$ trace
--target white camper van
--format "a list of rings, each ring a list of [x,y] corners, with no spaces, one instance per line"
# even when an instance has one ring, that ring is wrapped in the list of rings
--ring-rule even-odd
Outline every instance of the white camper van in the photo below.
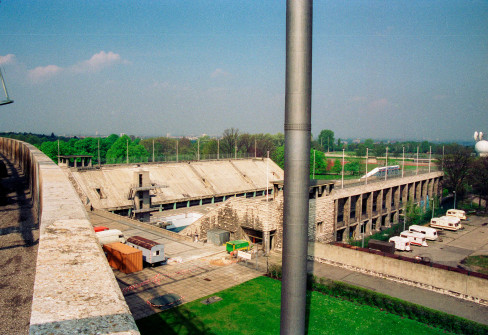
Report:
[[[405,251],[412,251],[410,245],[410,240],[407,238],[402,237],[398,236],[394,236],[389,239],[389,242],[394,242],[395,244],[395,248],[396,250]]]
[[[432,218],[430,224],[431,227],[436,228],[450,230],[456,231],[463,228],[461,224],[460,223],[456,223],[450,222],[444,218]]]
[[[407,238],[410,242],[411,245],[423,246],[427,247],[428,246],[424,235],[423,234],[407,231],[405,231],[400,234],[400,237]]]
[[[116,229],[111,229],[107,230],[98,232],[95,233],[99,240],[100,244],[104,245],[107,244],[118,242],[125,243],[126,239],[121,231]]]
[[[461,220],[466,220],[466,214],[464,210],[454,209],[450,209],[446,211],[446,216],[452,217],[456,217],[460,219]]]
[[[448,222],[456,224],[460,223],[461,220],[457,217],[449,216],[442,216],[439,218],[446,220]]]
[[[409,227],[409,231],[423,234],[427,240],[437,240],[438,238],[437,230],[433,228],[417,225],[412,225]]]

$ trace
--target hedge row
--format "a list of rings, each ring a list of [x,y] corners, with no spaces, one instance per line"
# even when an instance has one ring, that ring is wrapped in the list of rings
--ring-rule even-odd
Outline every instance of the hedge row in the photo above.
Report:
[[[488,326],[476,322],[435,310],[376,292],[344,283],[308,275],[307,288],[327,295],[343,299],[360,304],[372,306],[388,312],[452,332],[460,334],[488,334]],[[268,274],[269,277],[281,280],[281,267],[275,265],[270,267]]]

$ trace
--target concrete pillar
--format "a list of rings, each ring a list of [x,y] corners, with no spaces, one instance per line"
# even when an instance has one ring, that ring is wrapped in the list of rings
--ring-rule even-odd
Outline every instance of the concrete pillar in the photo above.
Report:
[[[263,231],[263,244],[264,250],[266,255],[269,254],[270,250],[270,232],[268,231]]]

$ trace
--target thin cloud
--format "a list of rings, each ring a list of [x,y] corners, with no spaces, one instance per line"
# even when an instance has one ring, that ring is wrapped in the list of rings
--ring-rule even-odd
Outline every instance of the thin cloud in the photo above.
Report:
[[[89,59],[65,68],[60,67],[56,65],[40,66],[28,71],[28,75],[32,82],[37,83],[42,82],[62,73],[90,73],[97,72],[103,69],[119,63],[128,64],[129,62],[121,58],[120,55],[110,51],[110,52],[101,51],[95,54]],[[10,54],[6,56],[0,56],[0,65],[3,62],[11,62],[15,61],[15,56]]]
[[[15,55],[11,54],[8,54],[4,56],[0,56],[0,65],[3,65],[15,63],[16,61]]]
[[[93,55],[90,59],[77,64],[72,66],[71,70],[78,73],[95,72],[99,71],[104,68],[120,63],[128,63],[127,61],[123,60],[120,55],[110,51],[108,53],[104,51],[100,51],[99,53]]]
[[[211,78],[227,77],[230,76],[230,73],[227,72],[220,68],[218,68],[210,74]]]
[[[41,67],[36,67],[35,69],[31,70],[30,70],[28,74],[30,79],[34,82],[41,82],[46,80],[62,72],[63,70],[64,69],[55,65],[47,65],[49,66]]]

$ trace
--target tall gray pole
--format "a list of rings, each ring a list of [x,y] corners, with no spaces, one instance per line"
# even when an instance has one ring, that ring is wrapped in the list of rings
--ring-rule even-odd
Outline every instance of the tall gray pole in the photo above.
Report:
[[[100,138],[98,138],[98,142],[97,146],[98,152],[98,164],[99,168],[101,166],[100,155]]]
[[[152,150],[153,148],[152,153],[152,161],[154,164],[155,160],[155,141],[153,138],[152,145]]]
[[[129,164],[129,143],[127,138],[127,143],[126,158],[126,163]]]
[[[403,147],[402,162],[402,179],[404,176],[404,171],[405,155],[405,149],[403,145],[402,149]]]
[[[305,334],[306,301],[308,226],[309,208],[310,160],[311,114],[312,56],[312,16],[313,0],[287,0],[286,19],[286,74],[285,97],[285,142],[284,215],[282,265],[281,317],[280,334]]]

